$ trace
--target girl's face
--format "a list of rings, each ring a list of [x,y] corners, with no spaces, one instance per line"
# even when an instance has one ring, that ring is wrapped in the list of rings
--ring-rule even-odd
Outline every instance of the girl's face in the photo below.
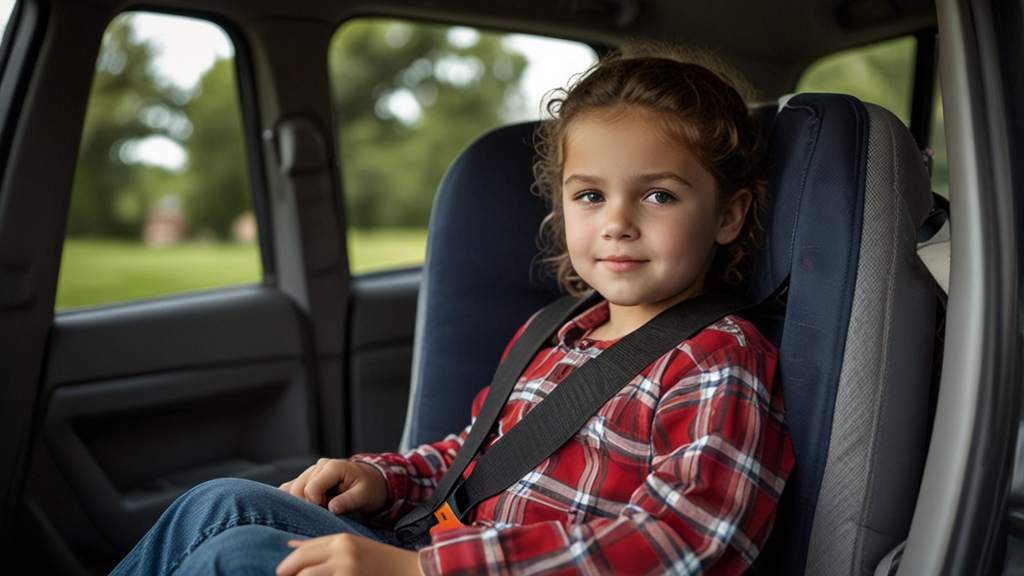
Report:
[[[717,244],[728,244],[739,234],[751,196],[742,191],[721,207],[716,181],[684,144],[667,137],[649,112],[624,110],[612,114],[584,115],[572,121],[565,142],[562,197],[568,253],[576,273],[615,307],[640,307],[651,316],[674,304],[704,291],[706,277],[714,258]]]

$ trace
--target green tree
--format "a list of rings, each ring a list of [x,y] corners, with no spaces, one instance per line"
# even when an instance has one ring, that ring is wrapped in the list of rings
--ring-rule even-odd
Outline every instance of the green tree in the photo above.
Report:
[[[797,92],[834,92],[851,94],[864,101],[877,104],[893,112],[905,123],[909,123],[916,43],[914,37],[903,37],[841,52],[826,57],[810,65],[798,81]]]
[[[426,227],[437,185],[453,158],[477,136],[502,123],[505,102],[517,95],[520,78],[526,63],[525,58],[503,45],[502,36],[440,26],[413,24],[364,18],[347,23],[331,42],[329,62],[345,195],[349,222],[358,227]]]
[[[916,50],[916,38],[908,36],[845,51],[822,58],[809,66],[798,81],[797,92],[834,92],[851,94],[864,101],[877,104],[896,114],[904,123],[909,125]],[[936,85],[936,95],[934,100],[930,147],[934,153],[932,180],[933,189],[940,194],[948,197],[948,183],[947,162],[941,101],[941,96]]]
[[[198,95],[189,101],[183,109],[196,128],[184,144],[189,156],[188,168],[189,182],[185,196],[185,212],[193,230],[211,229],[220,239],[229,237],[231,225],[239,215],[251,209],[250,192],[242,124],[233,59],[220,59],[201,77]]]
[[[146,192],[169,176],[164,170],[141,165],[131,159],[131,147],[145,137],[161,135],[178,140],[189,125],[178,104],[185,98],[172,87],[162,84],[152,73],[153,47],[147,42],[133,36],[130,15],[121,15],[114,19],[104,35],[90,96],[76,169],[69,215],[68,231],[69,235],[105,235],[138,237],[146,208],[151,199]]]

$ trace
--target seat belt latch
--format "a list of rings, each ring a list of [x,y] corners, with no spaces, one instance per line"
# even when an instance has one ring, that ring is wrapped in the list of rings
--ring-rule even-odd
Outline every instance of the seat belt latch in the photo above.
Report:
[[[457,528],[463,527],[464,525],[452,510],[448,502],[444,502],[434,513],[434,517],[437,519],[438,523],[430,529],[430,533],[434,535]]]

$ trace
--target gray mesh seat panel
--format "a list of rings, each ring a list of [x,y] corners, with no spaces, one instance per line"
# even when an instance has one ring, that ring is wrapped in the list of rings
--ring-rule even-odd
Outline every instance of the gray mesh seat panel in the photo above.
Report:
[[[932,206],[930,186],[916,143],[899,120],[882,108],[867,104],[870,120],[865,198],[860,258],[826,465],[814,518],[806,567],[807,575],[870,574],[885,553],[906,538],[911,521],[925,456],[930,364],[933,350],[935,292],[933,279],[916,254],[916,233]]]

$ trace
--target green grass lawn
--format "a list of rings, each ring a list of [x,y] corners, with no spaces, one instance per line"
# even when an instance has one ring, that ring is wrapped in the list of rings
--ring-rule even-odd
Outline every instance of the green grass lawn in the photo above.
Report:
[[[237,284],[259,282],[263,276],[257,245],[253,244],[221,243],[183,243],[156,248],[137,242],[121,240],[70,238],[65,242],[56,300],[56,309],[81,307]],[[426,230],[396,230],[352,231],[349,235],[350,265],[354,274],[421,264],[425,252]]]
[[[349,232],[348,237],[350,268],[353,274],[362,274],[375,271],[421,265],[424,259],[427,235],[427,229],[387,229],[365,230],[356,229]]]

